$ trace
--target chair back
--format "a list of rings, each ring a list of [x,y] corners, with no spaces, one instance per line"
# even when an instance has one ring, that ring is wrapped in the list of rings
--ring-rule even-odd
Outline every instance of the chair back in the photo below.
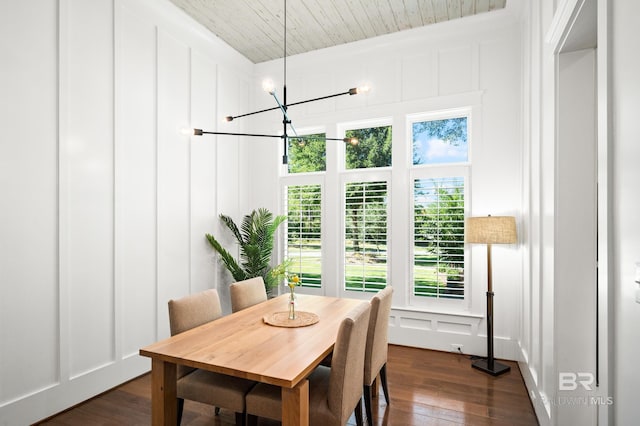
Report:
[[[333,353],[329,383],[328,396],[328,406],[330,411],[340,419],[342,424],[346,423],[363,394],[363,372],[368,323],[370,312],[370,304],[363,302],[351,311],[342,322],[339,329]]]
[[[262,277],[257,277],[237,282],[230,285],[230,292],[232,312],[236,312],[267,300],[267,296],[264,282]]]
[[[168,302],[170,330],[172,336],[183,332],[219,318],[222,316],[222,311],[219,296],[216,289],[210,289],[199,293],[194,294],[175,300],[171,300]],[[178,364],[178,378],[182,377],[194,369]]]
[[[365,355],[364,374],[364,385],[371,386],[383,366],[387,362],[388,346],[388,331],[393,289],[390,285],[375,294],[371,300],[371,312],[369,320]]]

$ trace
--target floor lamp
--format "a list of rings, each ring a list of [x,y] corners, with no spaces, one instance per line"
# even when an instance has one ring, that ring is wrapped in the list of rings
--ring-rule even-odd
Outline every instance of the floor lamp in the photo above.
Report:
[[[488,289],[486,293],[487,327],[487,358],[479,359],[471,363],[473,367],[490,374],[496,376],[509,371],[510,367],[495,361],[493,347],[493,305],[492,272],[491,249],[492,244],[511,244],[516,243],[517,239],[515,222],[515,218],[511,216],[489,216],[483,217],[471,217],[467,219],[465,228],[466,242],[469,243],[486,244],[487,248],[487,261]]]

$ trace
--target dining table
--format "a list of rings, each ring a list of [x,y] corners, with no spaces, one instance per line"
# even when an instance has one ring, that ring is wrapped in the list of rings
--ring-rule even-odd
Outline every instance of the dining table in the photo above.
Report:
[[[341,322],[352,309],[363,302],[362,300],[302,294],[296,294],[295,307],[298,318],[313,318],[313,323],[300,325],[286,322],[290,295],[284,294],[207,323],[140,349],[140,355],[151,358],[152,425],[175,425],[177,417],[176,382],[177,365],[184,365],[281,387],[282,403],[282,425],[287,426],[307,426],[309,422],[309,384],[307,377],[333,349]],[[277,317],[280,322],[275,321],[270,320]]]

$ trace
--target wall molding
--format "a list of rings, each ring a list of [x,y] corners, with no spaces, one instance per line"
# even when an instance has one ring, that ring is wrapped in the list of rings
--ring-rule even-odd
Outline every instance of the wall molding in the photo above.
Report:
[[[452,345],[463,345],[463,354],[470,355],[486,356],[487,343],[485,330],[481,326],[485,315],[445,313],[434,313],[412,310],[404,308],[392,308],[389,327],[389,343],[421,348],[448,352],[452,351]],[[518,360],[522,359],[517,341],[511,338],[494,336],[494,343],[497,358],[512,360]]]

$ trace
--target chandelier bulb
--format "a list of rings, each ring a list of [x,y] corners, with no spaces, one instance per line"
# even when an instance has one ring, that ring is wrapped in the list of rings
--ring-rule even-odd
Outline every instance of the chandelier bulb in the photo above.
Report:
[[[275,85],[273,81],[269,79],[265,79],[262,83],[262,89],[272,95],[275,93]]]
[[[354,95],[367,93],[370,89],[371,88],[367,85],[349,89],[348,93],[350,94],[348,95]]]
[[[228,116],[224,117],[223,121],[228,122],[234,121],[232,120],[235,119],[231,116]]]

